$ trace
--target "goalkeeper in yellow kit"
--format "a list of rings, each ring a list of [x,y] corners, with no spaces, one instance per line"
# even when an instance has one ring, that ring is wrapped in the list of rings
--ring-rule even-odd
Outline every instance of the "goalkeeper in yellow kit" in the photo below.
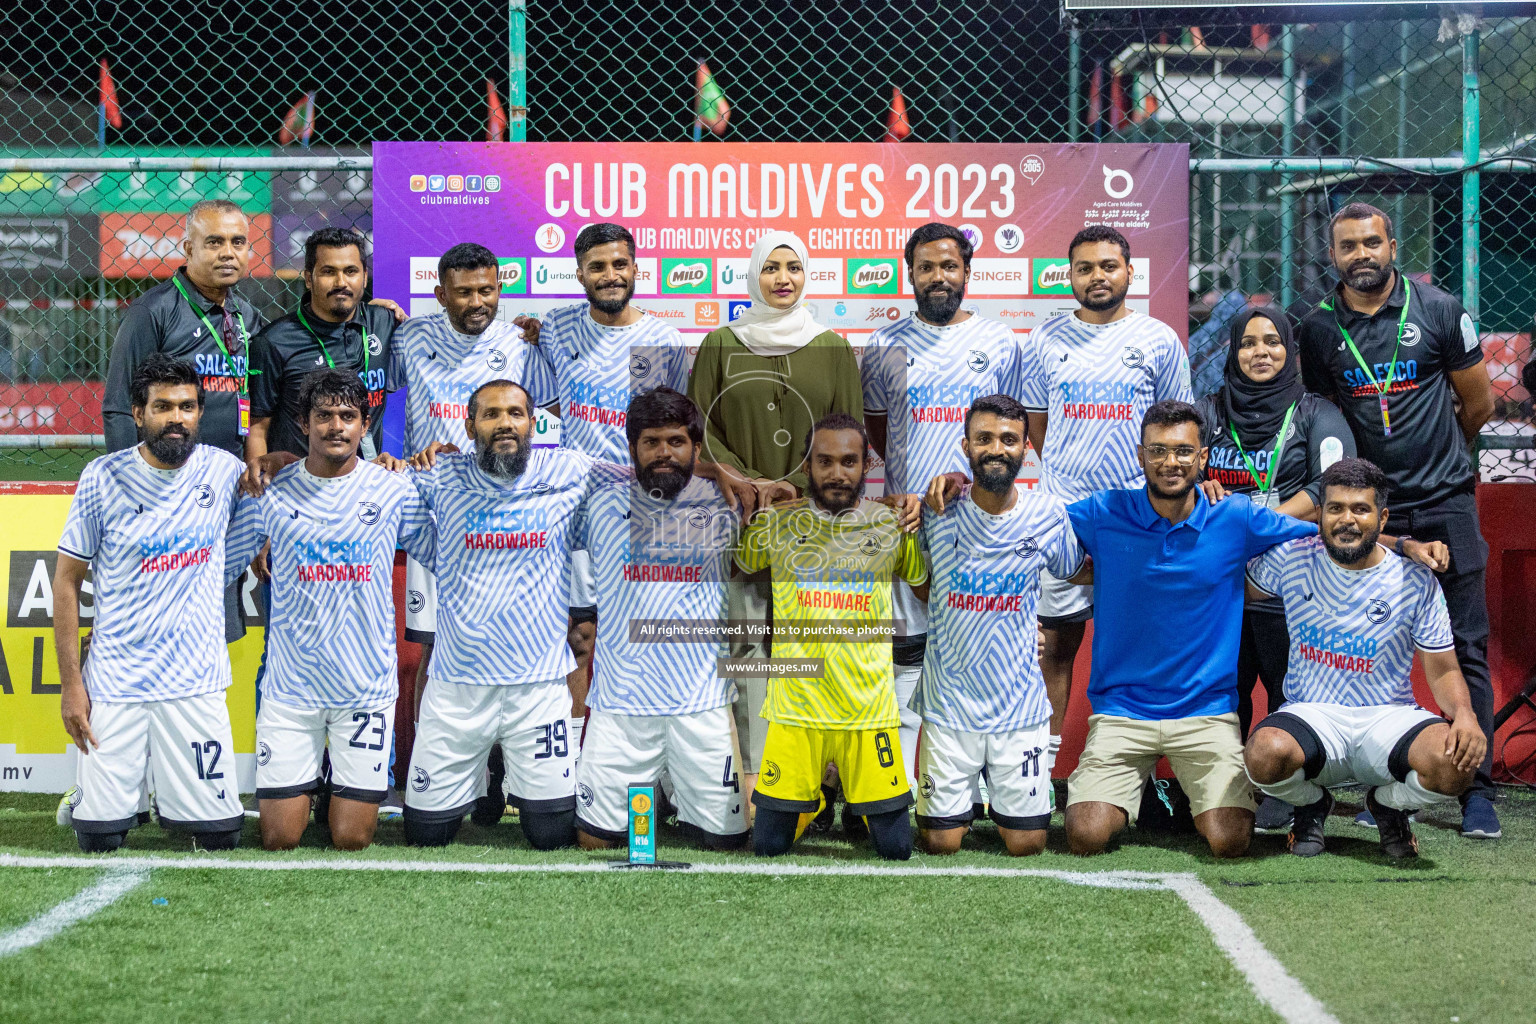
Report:
[[[815,424],[807,449],[808,496],[761,512],[742,535],[735,560],[747,573],[772,568],[773,659],[823,659],[820,677],[771,677],[762,716],[770,720],[755,794],[754,852],[769,857],[786,852],[823,805],[822,770],[829,761],[837,765],[849,812],[865,818],[875,850],[884,859],[909,859],[912,841],[907,809],[913,802],[897,731],[900,720],[893,682],[892,646],[889,632],[873,641],[810,638],[805,631],[815,625],[849,629],[891,625],[893,578],[905,579],[926,600],[927,573],[915,534],[901,532],[897,513],[879,502],[863,499],[868,443],[863,426],[847,414],[833,413]]]

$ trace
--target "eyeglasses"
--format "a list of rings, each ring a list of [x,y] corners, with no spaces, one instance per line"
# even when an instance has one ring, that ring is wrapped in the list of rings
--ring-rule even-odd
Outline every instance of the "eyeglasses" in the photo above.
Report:
[[[1151,462],[1158,463],[1165,462],[1171,455],[1178,464],[1185,465],[1193,464],[1200,449],[1189,446],[1180,446],[1172,449],[1162,445],[1143,445],[1142,448]]]

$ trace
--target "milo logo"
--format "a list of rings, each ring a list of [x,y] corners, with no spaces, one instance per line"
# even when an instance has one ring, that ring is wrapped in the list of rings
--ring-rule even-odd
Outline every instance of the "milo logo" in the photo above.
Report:
[[[1034,279],[1034,294],[1065,294],[1071,291],[1070,265],[1066,259],[1037,259],[1033,261]]]
[[[887,265],[867,265],[856,272],[853,281],[855,288],[866,289],[886,284],[894,278],[893,270]]]
[[[500,291],[501,295],[526,294],[528,289],[528,276],[525,258],[503,258],[498,260],[498,275],[500,283]]]
[[[667,293],[682,293],[709,294],[711,290],[712,269],[710,259],[664,259],[662,270],[662,290]]]
[[[897,290],[897,269],[895,261],[890,259],[848,259],[847,278],[849,282],[849,291],[853,294],[895,294]]]

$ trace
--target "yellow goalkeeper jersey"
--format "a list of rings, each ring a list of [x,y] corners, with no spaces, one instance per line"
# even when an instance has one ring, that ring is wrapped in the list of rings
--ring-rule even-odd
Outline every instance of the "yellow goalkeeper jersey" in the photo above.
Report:
[[[916,535],[901,532],[894,512],[878,502],[863,500],[853,509],[834,518],[805,498],[760,513],[741,536],[735,561],[749,573],[771,567],[774,634],[772,652],[774,659],[823,658],[822,678],[770,678],[763,716],[773,722],[807,728],[848,730],[893,727],[900,723],[894,689],[891,640],[861,642],[806,638],[804,631],[832,622],[845,627],[888,625],[892,619],[894,578],[916,586],[926,582],[927,574]]]

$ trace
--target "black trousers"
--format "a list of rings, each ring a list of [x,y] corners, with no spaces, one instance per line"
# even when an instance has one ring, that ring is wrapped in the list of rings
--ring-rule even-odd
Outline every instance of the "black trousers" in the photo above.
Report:
[[[1290,642],[1284,611],[1250,607],[1244,611],[1238,662],[1238,711],[1241,734],[1246,740],[1254,717],[1253,694],[1256,683],[1262,683],[1267,695],[1268,713],[1274,713],[1283,701],[1283,685],[1287,669]]]
[[[1384,532],[1396,536],[1406,536],[1419,541],[1442,541],[1449,547],[1450,565],[1446,572],[1437,574],[1445,597],[1453,631],[1456,657],[1467,685],[1473,711],[1488,740],[1488,750],[1471,789],[1461,799],[1476,794],[1492,799],[1495,794],[1492,778],[1494,697],[1487,655],[1490,628],[1485,594],[1485,569],[1489,549],[1480,532],[1474,495],[1461,493],[1431,507],[1390,515]]]

